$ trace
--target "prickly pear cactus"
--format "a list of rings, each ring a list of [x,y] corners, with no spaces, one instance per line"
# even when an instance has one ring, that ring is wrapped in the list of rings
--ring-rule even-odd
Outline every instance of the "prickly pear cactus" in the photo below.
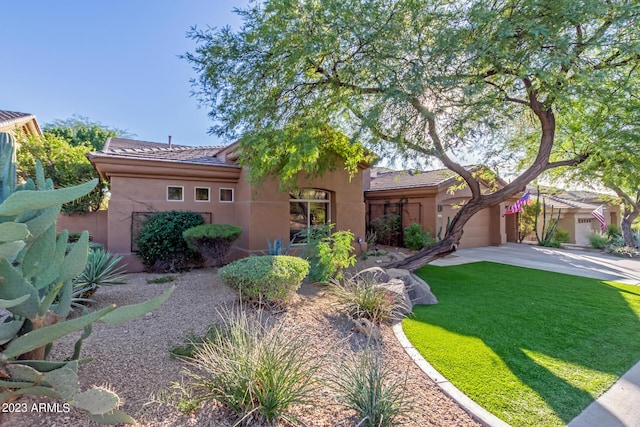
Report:
[[[158,298],[140,304],[118,308],[113,306],[66,321],[71,307],[72,281],[84,270],[88,252],[88,233],[84,232],[67,254],[68,235],[66,231],[56,233],[56,220],[62,204],[76,199],[90,192],[97,183],[97,179],[75,187],[54,189],[51,181],[45,179],[42,167],[38,162],[36,168],[36,178],[15,189],[14,181],[3,172],[3,198],[0,207],[0,307],[10,314],[0,316],[0,402],[6,402],[27,394],[43,395],[65,401],[85,411],[90,418],[101,423],[135,423],[132,418],[117,410],[120,401],[117,395],[108,389],[95,387],[85,391],[79,391],[77,372],[82,341],[91,333],[91,326],[94,322],[119,323],[135,318],[158,307],[169,297],[173,289]],[[58,362],[45,360],[54,341],[70,333],[81,329],[85,330],[76,345],[70,361]],[[3,162],[8,158],[9,148],[1,146]],[[6,163],[0,163],[5,170]]]
[[[17,173],[16,168],[16,144],[11,134],[2,131],[0,134],[0,204],[15,189]]]

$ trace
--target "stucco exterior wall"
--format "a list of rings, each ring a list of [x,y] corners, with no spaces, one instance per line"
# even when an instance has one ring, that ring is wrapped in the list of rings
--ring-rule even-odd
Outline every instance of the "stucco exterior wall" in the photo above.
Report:
[[[189,180],[174,178],[161,179],[138,177],[120,177],[116,176],[111,178],[111,197],[108,210],[109,214],[108,241],[110,250],[125,257],[125,261],[129,264],[128,271],[141,271],[142,267],[141,262],[132,250],[132,212],[155,212],[175,210],[207,213],[211,215],[211,222],[218,223],[237,224],[235,203],[219,202],[219,188],[235,188],[235,184],[206,181]],[[167,201],[167,186],[183,186],[183,201]],[[196,201],[194,196],[196,187],[209,188],[209,202]]]
[[[90,232],[91,241],[102,244],[108,251],[108,214],[105,209],[100,211],[69,215],[59,215],[56,222],[56,227],[57,233],[65,229],[72,233],[78,233],[86,230]]]
[[[240,257],[266,249],[268,240],[272,241],[278,238],[288,241],[290,225],[289,221],[290,203],[289,193],[279,191],[279,181],[275,178],[268,180],[258,187],[252,188],[248,183],[248,170],[244,169],[237,185],[237,208],[239,224],[251,232],[242,234],[236,246],[236,257]],[[339,168],[312,180],[300,177],[297,184],[300,189],[320,189],[330,192],[330,222],[337,224],[334,230],[350,230],[356,238],[365,236],[365,207],[362,189],[362,177],[356,176],[349,180],[349,174]]]

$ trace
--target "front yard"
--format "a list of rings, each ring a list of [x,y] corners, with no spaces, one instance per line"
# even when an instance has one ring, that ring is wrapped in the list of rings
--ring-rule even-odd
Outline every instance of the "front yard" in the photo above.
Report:
[[[236,303],[238,296],[236,292],[222,283],[214,269],[204,269],[178,274],[172,282],[164,281],[165,275],[140,273],[129,275],[125,285],[101,287],[93,297],[97,301],[92,310],[112,303],[120,305],[140,302],[159,295],[174,284],[177,289],[168,301],[152,313],[119,325],[95,324],[93,332],[83,346],[82,357],[95,357],[94,361],[81,365],[79,376],[83,387],[93,384],[109,384],[123,400],[122,410],[136,418],[142,426],[232,426],[237,419],[231,411],[210,402],[193,413],[185,414],[172,404],[178,402],[169,398],[172,383],[183,379],[184,362],[170,358],[169,349],[179,343],[192,332],[200,336],[212,323],[221,323],[219,312]],[[352,329],[354,324],[331,304],[331,300],[322,287],[305,283],[299,290],[287,311],[272,315],[284,322],[284,326],[309,339],[311,351],[326,358],[322,363],[331,367],[345,357],[358,354],[366,347],[367,338]],[[390,327],[382,325],[380,348],[384,364],[391,370],[393,377],[406,382],[407,399],[414,402],[412,412],[401,417],[406,425],[471,427],[479,425],[454,402],[443,394],[438,387],[415,366],[396,340]],[[293,406],[292,412],[308,426],[352,426],[356,424],[355,412],[339,404],[334,393],[325,386],[316,391],[313,404]],[[67,413],[28,413],[0,414],[0,424],[15,427],[52,426],[92,426],[81,411],[73,409]],[[62,359],[70,354],[76,338],[75,333],[56,342],[53,358]]]
[[[414,308],[414,316],[404,321],[403,328],[410,341],[431,364],[456,386],[480,405],[513,426],[558,426],[567,424],[640,359],[640,287],[487,262],[481,262],[449,267],[426,266],[417,273],[429,284],[441,303],[433,306],[418,306]]]

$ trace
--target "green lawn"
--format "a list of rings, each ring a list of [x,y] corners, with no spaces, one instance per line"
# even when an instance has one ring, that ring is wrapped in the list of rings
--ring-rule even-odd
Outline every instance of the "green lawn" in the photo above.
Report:
[[[426,266],[417,272],[431,287],[440,302],[436,306],[414,306],[414,315],[403,322],[404,332],[415,347],[432,365],[462,391],[486,409],[513,426],[560,426],[569,422],[640,359],[640,287],[487,262],[447,267]]]

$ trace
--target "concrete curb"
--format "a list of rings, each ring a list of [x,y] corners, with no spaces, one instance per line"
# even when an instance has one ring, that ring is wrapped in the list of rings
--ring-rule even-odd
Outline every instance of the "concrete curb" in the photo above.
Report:
[[[510,427],[509,425],[484,409],[459,390],[422,357],[409,341],[403,331],[401,322],[396,322],[392,327],[395,336],[405,351],[422,371],[434,381],[444,393],[458,403],[461,407],[464,410],[476,420],[486,427]]]

